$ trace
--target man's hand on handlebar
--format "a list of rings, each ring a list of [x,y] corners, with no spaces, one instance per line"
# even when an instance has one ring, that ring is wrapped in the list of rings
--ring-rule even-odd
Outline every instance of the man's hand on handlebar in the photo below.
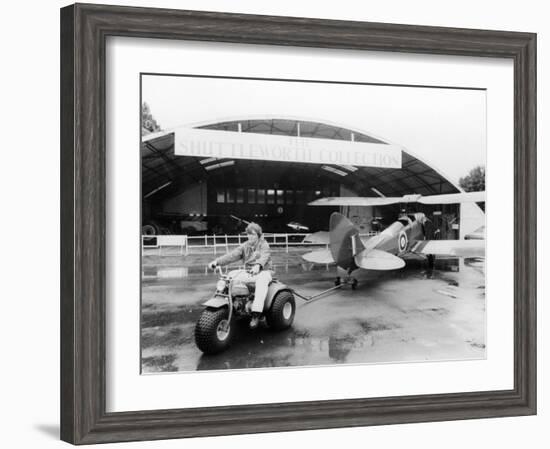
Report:
[[[256,264],[251,267],[250,271],[252,275],[255,275],[259,273],[261,269],[261,265],[260,264]]]
[[[212,269],[213,271],[217,266],[217,262],[215,261],[213,261],[208,264],[208,268]]]

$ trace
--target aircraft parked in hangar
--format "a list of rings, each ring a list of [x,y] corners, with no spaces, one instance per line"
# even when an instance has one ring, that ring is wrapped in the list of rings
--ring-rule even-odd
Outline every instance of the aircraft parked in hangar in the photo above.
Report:
[[[294,221],[291,222],[286,225],[296,232],[305,231],[309,231],[309,227],[302,224],[298,222]]]
[[[485,241],[476,239],[470,240],[426,240],[426,223],[430,220],[421,212],[403,214],[393,223],[379,234],[371,237],[361,237],[358,229],[347,217],[335,211],[330,217],[329,232],[313,234],[308,240],[317,243],[328,243],[329,248],[306,253],[303,258],[310,262],[324,264],[333,263],[348,273],[344,281],[351,284],[352,288],[356,288],[357,280],[350,275],[359,269],[380,271],[402,269],[407,258],[422,256],[426,257],[432,265],[436,256],[467,257],[485,257]],[[460,193],[425,196],[419,195],[406,195],[402,197],[382,197],[378,198],[362,197],[335,197],[321,198],[309,204],[316,206],[378,206],[408,203],[435,204],[444,204],[485,201],[485,192]],[[336,285],[340,285],[341,279],[337,276]]]

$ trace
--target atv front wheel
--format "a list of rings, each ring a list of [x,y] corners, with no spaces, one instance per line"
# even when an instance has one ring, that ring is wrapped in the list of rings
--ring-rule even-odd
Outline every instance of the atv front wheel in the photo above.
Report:
[[[228,311],[226,307],[219,309],[205,309],[200,316],[195,328],[195,341],[198,348],[205,354],[213,354],[218,353],[224,350],[229,346],[232,335],[232,330],[231,323],[228,322]]]
[[[283,330],[289,328],[292,324],[294,319],[296,307],[294,297],[290,291],[282,291],[277,294],[273,300],[271,308],[266,315],[267,322],[270,327],[276,330]]]

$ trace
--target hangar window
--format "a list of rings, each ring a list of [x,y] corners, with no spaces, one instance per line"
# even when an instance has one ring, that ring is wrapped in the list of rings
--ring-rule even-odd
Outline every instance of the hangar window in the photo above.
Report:
[[[225,194],[224,190],[217,190],[217,202],[220,203],[224,203],[225,201]]]
[[[358,170],[358,168],[354,166],[344,165],[340,165],[340,167],[344,168],[350,171],[350,172],[354,172]]]
[[[239,188],[238,190],[237,188],[236,202],[239,203],[244,203],[244,190],[243,188]]]
[[[294,202],[294,192],[291,190],[286,190],[285,200],[286,204],[293,204]]]
[[[248,189],[248,204],[255,204],[256,202],[256,193],[255,189]]]
[[[257,203],[260,204],[264,204],[265,202],[265,191],[262,189],[258,189],[257,192]]]
[[[336,174],[340,176],[346,176],[348,173],[341,170],[335,168],[331,166],[322,166],[322,169]]]
[[[205,170],[209,171],[224,167],[232,165],[234,165],[235,161],[231,160],[231,161],[222,162],[217,164],[208,165],[204,167],[205,169]]]
[[[238,131],[238,123],[236,122],[222,122],[224,123],[219,123],[208,125],[203,126],[200,128],[207,129],[221,130],[230,131]]]
[[[226,196],[226,202],[229,203],[234,203],[235,201],[235,190],[233,189],[227,189]]]
[[[320,197],[321,197],[322,192],[318,190],[316,191],[311,190],[305,192],[305,202],[308,203],[317,199]]]
[[[297,204],[301,204],[305,203],[305,198],[304,191],[300,190],[299,190],[297,191],[296,192],[296,202]]]
[[[277,204],[284,204],[284,195],[283,190],[276,190],[276,200]]]
[[[275,202],[275,190],[271,189],[268,189],[267,192],[267,204],[274,204]]]

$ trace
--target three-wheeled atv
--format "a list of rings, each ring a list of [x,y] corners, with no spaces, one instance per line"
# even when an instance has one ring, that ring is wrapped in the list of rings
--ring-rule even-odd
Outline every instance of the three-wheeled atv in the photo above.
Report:
[[[213,354],[225,350],[230,344],[234,331],[235,321],[240,320],[250,320],[252,303],[254,299],[254,286],[235,279],[242,270],[235,270],[225,275],[221,268],[217,267],[218,272],[220,277],[216,285],[216,290],[212,298],[203,304],[206,308],[201,314],[196,324],[195,331],[195,341],[198,348],[205,354]],[[293,293],[289,287],[274,278],[270,284],[262,315],[266,320],[269,327],[275,330],[283,330],[289,328],[293,323],[296,307]]]

